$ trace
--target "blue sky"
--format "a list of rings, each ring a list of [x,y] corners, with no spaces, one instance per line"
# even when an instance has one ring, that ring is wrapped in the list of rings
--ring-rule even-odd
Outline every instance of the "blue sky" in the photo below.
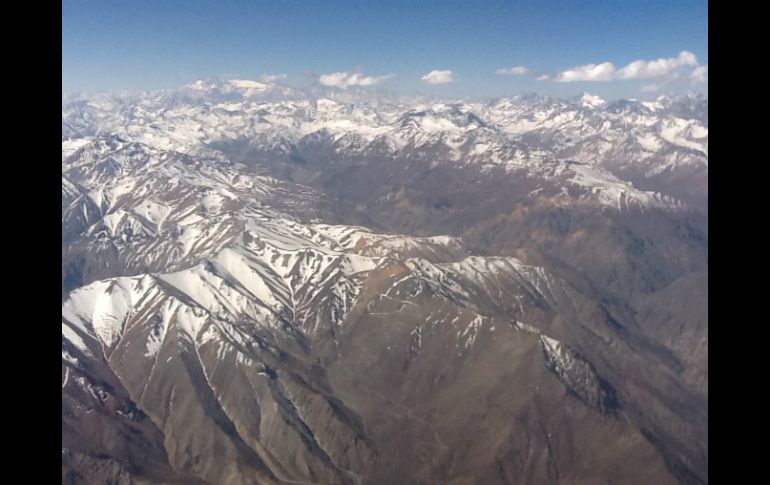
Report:
[[[281,82],[300,87],[320,82],[341,87],[364,85],[369,89],[381,88],[405,94],[424,93],[452,96],[495,96],[533,91],[567,96],[585,91],[608,97],[648,97],[671,91],[707,91],[707,0],[525,0],[429,1],[305,0],[237,1],[157,0],[62,0],[62,71],[64,92],[106,90],[171,88],[210,76],[257,79],[264,75],[285,75]]]

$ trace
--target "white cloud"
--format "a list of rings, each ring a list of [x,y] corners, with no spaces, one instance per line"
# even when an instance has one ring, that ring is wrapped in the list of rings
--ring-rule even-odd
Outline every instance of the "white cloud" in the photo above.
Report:
[[[708,84],[708,65],[703,65],[705,66],[700,66],[695,69],[690,75],[691,81],[695,84]]]
[[[613,79],[616,70],[613,64],[609,62],[605,62],[600,64],[590,64],[573,68],[562,72],[556,76],[556,80],[560,82],[591,81],[607,81]]]
[[[449,83],[454,81],[454,73],[450,70],[434,70],[426,74],[421,77],[422,81],[429,84],[440,84]]]
[[[631,63],[617,72],[617,77],[621,79],[646,79],[666,76],[673,73],[678,69],[685,66],[692,67],[697,67],[698,63],[695,55],[687,51],[682,51],[677,58],[663,58],[651,61],[638,60]]]
[[[322,74],[319,78],[319,82],[323,85],[336,87],[344,89],[350,86],[369,86],[378,84],[395,76],[391,74],[378,76],[365,76],[359,72],[334,72],[336,73]]]
[[[659,79],[664,78],[675,79],[683,68],[695,68],[691,74],[693,81],[702,79],[707,73],[702,71],[695,55],[688,51],[682,51],[677,57],[669,58],[662,58],[650,61],[640,60],[633,61],[621,69],[616,69],[612,63],[606,62],[599,64],[590,64],[573,68],[562,72],[556,76],[556,80],[562,82],[589,81],[629,80],[650,79]]]
[[[495,70],[496,74],[501,75],[519,75],[526,74],[530,71],[527,67],[523,66],[517,66],[509,68],[502,68]]]
[[[324,85],[329,86],[346,87],[348,86],[347,81],[350,76],[349,72],[335,72],[337,73],[323,74],[319,76],[319,82]]]
[[[265,74],[261,76],[261,80],[264,82],[273,82],[284,79],[288,76],[285,74]]]
[[[545,81],[549,79],[549,76],[546,74],[544,74],[537,77],[536,78],[537,81]]]
[[[642,86],[640,88],[642,92],[654,92],[658,91],[659,87],[657,84],[652,83],[650,84],[646,84]]]

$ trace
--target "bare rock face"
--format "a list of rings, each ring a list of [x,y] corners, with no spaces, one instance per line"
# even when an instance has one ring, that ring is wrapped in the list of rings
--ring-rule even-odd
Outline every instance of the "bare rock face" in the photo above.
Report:
[[[523,98],[480,105],[438,105],[418,110],[395,102],[353,105],[265,87],[258,94],[233,84],[202,85],[183,95],[145,94],[143,115],[74,103],[63,106],[62,216],[62,483],[317,484],[708,483],[707,214],[699,204],[708,193],[687,182],[665,186],[656,177],[661,172],[707,171],[707,120],[695,117],[703,100],[583,106],[580,102]],[[181,110],[198,129],[186,132],[173,110]],[[129,106],[138,100],[115,98],[99,104]],[[220,110],[223,95],[229,104],[226,117]],[[623,122],[634,126],[622,137]],[[341,117],[347,131],[335,131]]]

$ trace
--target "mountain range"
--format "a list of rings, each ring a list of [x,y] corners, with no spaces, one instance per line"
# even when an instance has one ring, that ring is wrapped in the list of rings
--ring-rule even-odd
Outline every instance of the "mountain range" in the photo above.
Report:
[[[175,90],[62,96],[62,483],[319,484],[708,483],[708,98],[699,95],[663,96],[654,101],[606,100],[588,94],[567,99],[538,95],[456,100],[398,96],[361,90],[305,90],[256,81],[208,79]]]

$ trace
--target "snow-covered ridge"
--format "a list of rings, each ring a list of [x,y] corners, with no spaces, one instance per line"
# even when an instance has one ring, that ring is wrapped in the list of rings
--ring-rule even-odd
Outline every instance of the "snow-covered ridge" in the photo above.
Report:
[[[639,190],[629,183],[621,180],[609,172],[598,167],[592,167],[580,164],[570,164],[568,170],[575,174],[568,179],[571,183],[586,188],[602,202],[608,206],[616,207],[620,211],[634,204],[641,206],[651,207],[674,208],[682,206],[682,202],[658,193]]]
[[[88,335],[108,349],[126,330],[130,315],[151,304],[153,308],[165,307],[163,319],[181,318],[193,339],[193,323],[202,311],[219,322],[233,322],[245,319],[274,332],[295,325],[297,331],[311,335],[326,325],[338,325],[352,307],[366,274],[385,261],[413,254],[432,256],[443,251],[461,251],[459,241],[446,236],[421,238],[375,233],[365,228],[303,221],[299,218],[306,215],[302,206],[280,205],[301,196],[313,205],[313,193],[305,197],[298,186],[286,187],[280,182],[235,165],[220,156],[202,150],[192,154],[164,150],[109,136],[83,146],[66,160],[62,180],[62,224],[77,247],[84,244],[94,265],[103,262],[106,271],[113,266],[119,275],[141,270],[145,275],[100,280],[75,291],[63,307],[64,335],[76,346],[84,346],[82,335]]]
[[[127,333],[145,340],[145,357],[154,359],[171,325],[175,325],[185,338],[200,345],[211,339],[229,340],[235,345],[245,345],[257,334],[295,338],[299,333],[309,338],[344,324],[371,272],[385,269],[400,259],[403,245],[387,246],[395,239],[406,241],[406,236],[380,235],[355,227],[321,225],[321,232],[291,220],[266,220],[249,223],[243,238],[193,266],[179,271],[112,278],[94,282],[74,291],[62,306],[62,338],[86,356],[107,355]],[[490,258],[467,256],[457,262],[433,263],[418,257],[404,260],[408,273],[393,280],[384,297],[407,281],[414,281],[436,294],[446,296],[462,308],[474,309],[472,302],[475,295],[500,287],[502,279],[512,278],[541,298],[549,299],[547,275],[539,268],[525,265],[513,258]],[[352,234],[385,243],[380,256],[367,256],[356,253],[369,246],[346,244],[346,238]],[[462,335],[464,349],[472,346],[485,318],[479,313],[472,317]],[[451,238],[441,236],[434,238],[418,238],[408,243],[409,249],[447,244],[449,249],[459,243]],[[67,360],[72,360],[72,354],[65,348]]]

